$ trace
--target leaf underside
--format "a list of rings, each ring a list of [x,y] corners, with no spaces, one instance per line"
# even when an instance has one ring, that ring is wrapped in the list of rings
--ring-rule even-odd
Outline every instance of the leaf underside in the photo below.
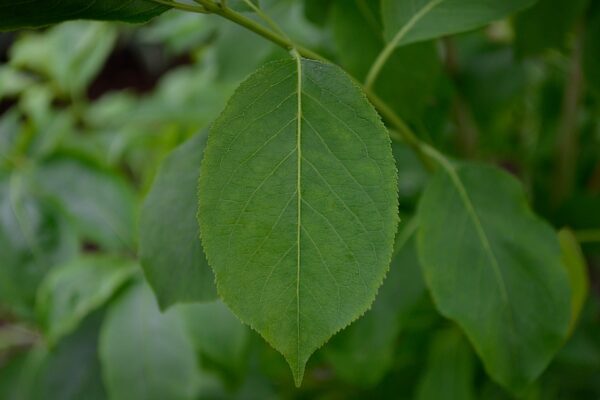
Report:
[[[247,79],[239,88],[211,130],[200,175],[199,219],[203,243],[209,261],[215,272],[219,294],[236,315],[255,329],[274,347],[284,355],[291,367],[296,383],[300,384],[308,357],[336,332],[348,325],[370,307],[388,269],[397,222],[396,173],[388,135],[378,116],[358,88],[345,73],[335,66],[298,58],[270,63]]]

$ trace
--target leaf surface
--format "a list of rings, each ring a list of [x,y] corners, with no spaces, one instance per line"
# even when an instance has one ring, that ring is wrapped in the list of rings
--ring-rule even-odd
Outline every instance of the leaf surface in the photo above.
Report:
[[[136,23],[145,22],[170,8],[149,0],[106,0],[98,1],[76,0],[0,0],[0,30],[11,30],[44,26],[74,19],[88,19],[122,21]]]
[[[162,310],[178,302],[206,301],[216,299],[216,288],[214,282],[214,275],[208,264],[200,241],[198,223],[196,216],[198,204],[197,182],[200,171],[200,165],[206,143],[207,133],[203,132],[198,134],[176,149],[165,159],[160,168],[154,183],[143,205],[140,220],[140,257],[145,274],[157,297]]]
[[[382,0],[382,13],[385,27],[384,31],[386,39],[398,46],[440,37],[474,29],[503,18],[511,14],[534,4],[537,0]]]
[[[490,375],[504,386],[515,391],[523,389],[539,375],[562,345],[567,332],[570,316],[570,296],[567,276],[561,261],[560,247],[555,232],[529,210],[524,193],[518,182],[507,174],[491,167],[472,164],[462,164],[456,168],[448,163],[429,182],[420,203],[418,214],[420,230],[418,236],[418,252],[428,285],[438,308],[444,316],[456,321],[468,336]]]
[[[219,294],[236,315],[255,329],[274,347],[284,355],[291,367],[296,383],[300,384],[308,357],[336,332],[346,326],[369,308],[389,266],[397,220],[396,175],[389,137],[377,114],[351,79],[336,66],[298,58],[270,63],[247,79],[236,92],[211,130],[200,175],[200,201],[199,216],[202,239],[208,259],[216,274]]]

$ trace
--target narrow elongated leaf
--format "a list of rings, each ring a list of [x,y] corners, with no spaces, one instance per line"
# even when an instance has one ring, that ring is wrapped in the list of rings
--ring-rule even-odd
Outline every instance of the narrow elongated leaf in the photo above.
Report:
[[[161,314],[149,288],[145,285],[140,284],[133,287],[116,303],[111,307],[105,320],[100,335],[100,358],[102,363],[104,380],[110,399],[147,400],[161,400],[168,399],[181,400],[194,399],[198,388],[198,376],[199,370],[196,362],[193,345],[184,328],[183,323],[178,313],[172,312]]]
[[[140,220],[140,255],[145,274],[157,297],[160,306],[164,309],[177,302],[206,301],[216,299],[216,290],[213,273],[208,264],[200,242],[198,223],[196,216],[198,203],[197,181],[207,136],[206,132],[196,135],[174,151],[165,160],[160,168],[154,184],[143,205]]]
[[[54,342],[62,336],[70,332],[91,312],[101,306],[134,274],[138,267],[133,261],[116,257],[106,256],[96,256],[78,258],[62,266],[53,269],[46,278],[39,290],[37,300],[37,309],[40,320],[46,331],[49,341]]]
[[[443,167],[429,183],[420,202],[418,214],[419,221],[418,252],[428,285],[438,308],[442,314],[456,321],[468,336],[490,375],[505,387],[517,391],[529,384],[540,374],[563,343],[569,325],[570,309],[570,294],[566,272],[561,264],[560,248],[555,232],[528,209],[524,193],[518,182],[507,174],[487,166],[467,164],[455,167],[446,162]]]
[[[241,319],[255,329],[288,360],[297,384],[301,382],[306,362],[312,353],[333,335],[367,310],[373,301],[389,265],[397,221],[396,176],[389,138],[378,116],[355,84],[338,67],[309,60],[294,59],[270,63],[245,81],[231,99],[227,108],[215,123],[210,134],[200,175],[200,201],[199,216],[202,239],[208,259],[216,274],[218,291],[225,302]]]
[[[124,1],[114,0],[91,1],[85,0],[40,0],[24,1],[0,0],[0,30],[10,30],[43,26],[58,23],[66,20],[81,19],[112,20],[131,22],[137,23],[146,21],[160,14],[170,8],[150,0],[128,0]]]
[[[566,268],[571,286],[571,316],[569,332],[572,333],[578,320],[587,296],[589,288],[589,281],[586,262],[580,246],[572,231],[564,229],[559,232],[559,241],[561,246],[563,266]]]
[[[386,39],[398,45],[404,45],[470,30],[483,26],[493,21],[501,19],[511,14],[534,4],[537,0],[382,0],[382,13],[384,21]]]

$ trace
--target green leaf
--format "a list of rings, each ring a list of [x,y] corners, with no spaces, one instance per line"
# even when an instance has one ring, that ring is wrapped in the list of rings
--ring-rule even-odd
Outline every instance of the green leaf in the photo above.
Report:
[[[0,30],[11,30],[44,26],[75,19],[88,19],[122,21],[136,23],[145,22],[170,8],[150,0],[130,0],[126,1],[112,0],[93,1],[81,0],[38,0],[24,1],[0,0]]]
[[[560,249],[556,235],[552,229],[529,210],[523,189],[510,175],[488,166],[465,164],[455,167],[444,160],[441,169],[430,181],[419,204],[419,217],[418,252],[427,282],[437,307],[443,315],[456,321],[466,333],[482,360],[489,374],[497,381],[513,391],[520,391],[538,377],[561,346],[567,333],[570,315],[569,304],[570,295],[566,273],[561,264]]]
[[[398,335],[401,329],[403,320],[408,311],[412,309],[424,293],[424,284],[417,258],[415,242],[413,235],[415,224],[407,224],[405,230],[410,231],[405,234],[401,231],[398,236],[405,242],[392,262],[388,276],[379,291],[378,296],[372,308],[359,320],[335,336],[325,348],[325,356],[331,363],[335,371],[341,378],[354,385],[367,387],[378,384],[393,364]]]
[[[140,220],[140,257],[145,274],[157,297],[161,308],[165,309],[175,303],[212,300],[216,299],[216,290],[213,273],[208,264],[201,245],[198,224],[196,217],[198,202],[197,185],[207,134],[201,132],[175,150],[166,158],[160,168],[152,188],[143,205]]]
[[[436,400],[440,399],[451,400],[475,400],[474,385],[474,360],[471,348],[462,335],[458,330],[452,328],[437,333],[433,339],[430,347],[427,367],[418,385],[416,400]]]
[[[249,343],[249,330],[225,305],[221,300],[209,303],[184,304],[177,307],[178,312],[180,312],[194,344],[197,350],[214,362],[233,373],[240,373],[244,363]]]
[[[399,46],[458,33],[481,27],[491,22],[504,18],[509,15],[534,4],[537,0],[382,0],[382,12],[386,39],[395,45]]]
[[[573,332],[580,315],[588,293],[589,287],[589,281],[587,269],[587,264],[578,242],[572,231],[563,228],[558,235],[562,253],[563,266],[566,268],[571,286],[571,317],[569,329],[569,335]]]
[[[389,137],[378,116],[355,84],[336,66],[298,58],[270,63],[247,79],[236,92],[211,130],[200,174],[200,200],[199,217],[202,239],[209,262],[216,274],[219,294],[236,315],[255,329],[274,347],[284,355],[291,367],[296,383],[301,383],[307,358],[336,332],[345,327],[369,308],[389,266],[397,220],[396,175]]]
[[[56,342],[59,338],[75,329],[79,324],[89,313],[105,304],[112,296],[137,270],[137,265],[133,261],[111,256],[87,256],[72,261],[51,271],[41,286],[37,298],[37,309],[40,320],[45,329],[48,339],[52,343]]]
[[[172,312],[161,314],[149,288],[141,284],[133,287],[128,291],[111,307],[105,320],[100,335],[100,358],[102,363],[104,380],[110,398],[134,400],[194,399],[198,388],[198,369],[193,346],[185,331],[182,321],[177,313]]]
[[[135,209],[136,203],[133,191],[122,178],[112,172],[100,168],[92,163],[82,160],[60,156],[52,159],[40,166],[37,172],[36,178],[44,193],[56,200],[71,218],[81,234],[86,238],[107,249],[131,249],[135,241]]]

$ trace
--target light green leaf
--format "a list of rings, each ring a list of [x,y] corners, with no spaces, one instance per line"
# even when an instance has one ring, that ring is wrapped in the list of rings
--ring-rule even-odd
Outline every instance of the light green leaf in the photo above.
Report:
[[[36,178],[43,192],[57,200],[71,218],[81,234],[86,238],[107,249],[115,249],[132,248],[135,241],[135,208],[136,203],[133,191],[121,177],[90,162],[73,158],[68,158],[60,156],[52,159],[41,165],[36,174]]]
[[[216,291],[213,273],[208,264],[201,245],[198,224],[196,217],[198,202],[197,184],[207,136],[205,132],[196,135],[174,151],[164,161],[143,206],[140,219],[140,255],[145,274],[157,297],[161,308],[164,309],[178,302],[206,301],[216,299]]]
[[[209,303],[200,303],[179,305],[176,310],[181,313],[182,317],[197,350],[217,364],[224,367],[232,373],[240,373],[245,359],[249,341],[249,330],[225,305],[221,300]]]
[[[109,256],[87,256],[72,261],[51,271],[41,286],[37,298],[37,309],[40,320],[45,329],[49,341],[53,343],[77,327],[83,318],[93,311],[101,306],[134,274],[138,267],[133,261],[121,258]]]
[[[469,338],[491,376],[504,386],[514,391],[520,391],[538,377],[564,342],[568,327],[570,314],[569,306],[570,296],[567,275],[561,264],[560,249],[556,235],[549,225],[538,218],[529,210],[523,189],[515,179],[499,170],[483,165],[465,164],[455,167],[444,161],[441,170],[431,179],[420,202],[418,214],[419,221],[418,252],[427,282],[437,307],[443,315],[457,322]]]
[[[200,175],[200,200],[199,217],[202,239],[209,262],[216,274],[219,294],[236,315],[255,329],[274,347],[284,355],[291,367],[296,383],[300,385],[308,357],[335,333],[357,318],[369,308],[389,266],[397,220],[396,175],[389,137],[377,114],[351,79],[335,66],[298,58],[270,63],[247,79],[232,97],[226,109],[215,123],[210,134]]]
[[[324,348],[325,357],[332,365],[337,374],[343,379],[352,384],[366,387],[376,385],[384,376],[393,364],[398,335],[401,329],[404,315],[413,308],[424,293],[424,284],[417,258],[414,236],[414,223],[403,229],[413,231],[407,233],[405,238],[402,232],[397,235],[403,238],[402,246],[392,262],[388,276],[379,291],[378,296],[372,308],[360,319],[334,337]]]
[[[589,281],[587,269],[587,264],[579,244],[572,231],[563,228],[558,235],[562,253],[563,266],[566,268],[571,286],[571,317],[569,330],[569,334],[573,332],[588,294],[589,286]]]
[[[137,23],[145,22],[170,8],[149,0],[130,0],[126,1],[112,0],[93,1],[81,0],[38,0],[24,1],[0,0],[0,31],[37,27],[58,23],[66,20],[81,19],[113,20]]]
[[[475,399],[474,386],[474,360],[471,348],[462,335],[458,330],[451,328],[436,334],[431,343],[427,367],[418,385],[416,400],[471,400]]]
[[[130,400],[180,400],[194,399],[198,388],[198,368],[192,343],[185,331],[182,321],[177,313],[170,312],[162,315],[149,288],[141,284],[131,288],[120,300],[111,307],[105,320],[100,335],[100,358],[102,363],[104,380],[110,398],[117,400],[125,399]]]
[[[534,4],[537,0],[382,0],[382,12],[386,38],[396,46],[427,40],[470,30],[483,26],[491,22],[504,18],[509,15]]]

